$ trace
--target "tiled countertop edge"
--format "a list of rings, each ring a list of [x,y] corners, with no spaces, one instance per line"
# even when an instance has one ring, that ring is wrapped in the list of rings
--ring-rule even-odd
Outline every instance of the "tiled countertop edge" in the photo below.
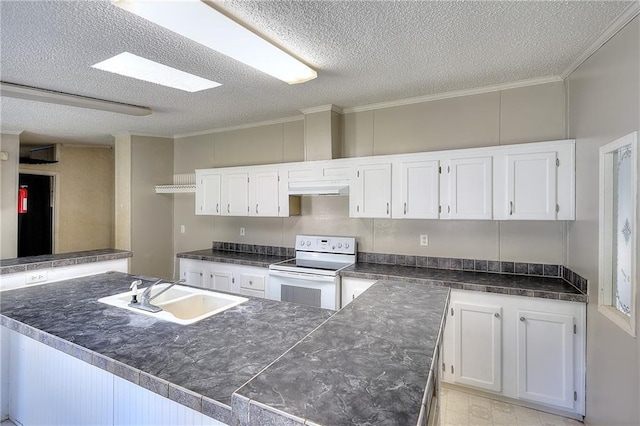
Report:
[[[127,250],[126,252],[110,253],[96,255],[73,257],[48,261],[30,263],[0,267],[0,275],[52,268],[68,266],[104,261],[109,261],[132,257],[133,253]]]
[[[197,393],[184,388],[125,364],[73,343],[40,330],[0,314],[0,325],[8,329],[19,333],[89,364],[106,371],[159,395],[227,424],[231,424],[231,407]]]
[[[535,297],[575,302],[587,303],[589,297],[585,294],[571,294],[556,292],[517,289],[505,287],[480,285],[481,284],[469,284],[454,282],[408,277],[400,275],[391,275],[376,273],[367,273],[343,270],[339,274],[344,277],[348,277],[378,280],[393,280],[411,283],[428,284],[456,289],[521,296],[530,297]]]
[[[231,264],[235,264],[247,266],[263,267],[267,268],[271,264],[282,259],[271,261],[262,261],[243,259],[239,259],[213,255],[197,255],[186,253],[179,253],[175,256],[182,259],[201,260],[208,261]],[[238,252],[228,252],[231,253],[238,254]],[[275,255],[270,255],[276,257]]]

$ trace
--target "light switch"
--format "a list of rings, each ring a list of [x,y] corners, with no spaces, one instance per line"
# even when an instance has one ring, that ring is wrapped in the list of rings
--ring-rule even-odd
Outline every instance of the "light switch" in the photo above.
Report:
[[[183,234],[184,234],[186,230],[185,225],[181,225],[180,228],[180,233]]]
[[[420,245],[423,246],[429,246],[428,235],[424,234],[426,235],[420,235]]]

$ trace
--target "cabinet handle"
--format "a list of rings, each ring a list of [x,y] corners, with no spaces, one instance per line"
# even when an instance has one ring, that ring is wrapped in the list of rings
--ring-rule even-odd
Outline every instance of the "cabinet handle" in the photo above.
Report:
[[[227,208],[228,213],[230,213],[230,203],[228,203]]]
[[[359,212],[359,205],[357,205],[357,212]]]
[[[219,203],[217,203],[216,206],[216,213],[219,213]]]
[[[525,321],[525,317],[520,317],[520,321],[524,322]]]
[[[510,201],[509,211],[509,215],[512,215],[513,213],[513,201]]]
[[[198,274],[202,277],[203,275],[202,271],[201,273]]]
[[[252,285],[252,281],[250,279],[249,284],[250,285]]]
[[[450,213],[451,209],[449,204],[447,207],[447,213]]]
[[[389,202],[387,202],[386,205],[386,213],[389,214]]]
[[[405,201],[404,206],[404,213],[406,216],[407,212],[407,204]]]
[[[500,318],[500,314],[498,313],[494,313],[494,317],[499,318]]]
[[[258,213],[258,204],[256,204],[256,206],[255,211],[257,215]]]

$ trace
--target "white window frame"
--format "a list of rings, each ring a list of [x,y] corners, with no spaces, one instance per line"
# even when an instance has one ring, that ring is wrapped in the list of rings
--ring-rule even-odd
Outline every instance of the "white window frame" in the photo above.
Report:
[[[636,337],[637,275],[636,271],[637,245],[637,186],[638,174],[637,131],[618,139],[600,148],[599,165],[600,178],[599,187],[599,273],[598,296],[598,311],[631,335]],[[613,153],[621,148],[629,145],[631,146],[632,158],[632,192],[633,196],[632,205],[633,212],[632,217],[631,249],[634,254],[631,260],[631,285],[630,316],[621,313],[616,307],[612,298],[613,238]]]

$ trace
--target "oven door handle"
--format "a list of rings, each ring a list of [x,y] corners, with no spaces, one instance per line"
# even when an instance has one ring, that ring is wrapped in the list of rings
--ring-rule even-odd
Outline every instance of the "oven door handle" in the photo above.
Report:
[[[302,279],[310,281],[325,282],[334,282],[336,277],[334,276],[329,276],[309,274],[305,273],[288,272],[270,270],[269,273],[270,276],[295,279]]]

